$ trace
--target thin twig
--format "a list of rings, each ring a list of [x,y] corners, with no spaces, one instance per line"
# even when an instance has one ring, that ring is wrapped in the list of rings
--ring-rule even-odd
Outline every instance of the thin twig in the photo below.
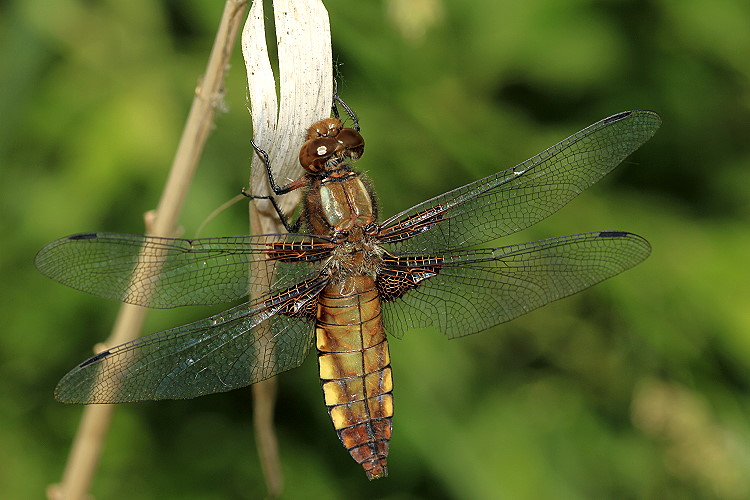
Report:
[[[284,183],[302,176],[302,171],[297,159],[307,128],[315,121],[330,115],[333,87],[331,45],[327,11],[320,0],[275,0],[273,4],[279,60],[279,86],[280,106],[277,106],[276,85],[267,51],[262,1],[256,0],[252,6],[243,33],[243,54],[247,65],[249,95],[252,114],[254,139],[259,146],[268,152],[276,179]],[[258,450],[270,499],[281,496],[283,486],[277,441],[273,423],[273,413],[276,391],[276,378],[253,385],[254,421]],[[255,234],[282,233],[284,228],[269,203],[262,199],[251,205],[251,232]],[[263,166],[255,156],[250,186],[254,195],[272,195]],[[299,193],[290,193],[279,200],[283,210],[289,213],[299,200]],[[256,271],[256,277],[269,275]]]
[[[204,76],[196,92],[170,172],[157,209],[157,215],[152,227],[148,228],[149,234],[169,236],[173,234],[188,188],[208,135],[212,127],[216,105],[221,101],[224,78],[230,55],[247,7],[247,0],[227,0]],[[64,471],[62,483],[49,487],[47,493],[50,500],[66,499],[77,500],[86,498],[93,478],[115,406],[111,405],[92,405],[86,407]],[[141,330],[146,310],[137,306],[124,304],[121,308],[107,345],[116,345],[136,338]]]

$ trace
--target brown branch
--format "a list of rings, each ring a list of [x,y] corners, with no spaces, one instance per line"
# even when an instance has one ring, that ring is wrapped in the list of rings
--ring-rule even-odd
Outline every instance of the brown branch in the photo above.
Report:
[[[149,234],[169,236],[173,234],[192,177],[213,123],[216,105],[221,101],[224,78],[230,54],[247,8],[247,0],[227,0],[204,76],[197,90],[157,210],[157,215],[151,227],[147,227]],[[51,500],[68,499],[77,500],[86,498],[93,478],[115,406],[111,405],[92,405],[86,407],[64,471],[62,482],[48,488],[47,495]],[[136,338],[141,330],[146,310],[137,306],[124,304],[121,308],[107,345],[116,345]]]

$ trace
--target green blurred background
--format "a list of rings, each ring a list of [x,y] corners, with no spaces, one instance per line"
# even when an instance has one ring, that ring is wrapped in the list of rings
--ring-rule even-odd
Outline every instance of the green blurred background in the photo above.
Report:
[[[654,252],[644,264],[595,288],[473,337],[449,341],[433,331],[418,331],[392,344],[396,405],[389,478],[371,483],[338,442],[323,405],[314,357],[279,378],[278,427],[287,498],[489,499],[672,498],[750,498],[750,293],[748,287],[750,196],[750,3],[739,0],[474,0],[391,0],[387,2],[328,0],[341,94],[359,114],[369,149],[358,165],[372,178],[386,216],[440,193],[519,162],[596,120],[629,108],[658,110],[665,122],[656,136],[606,179],[556,215],[508,242],[602,229],[632,230],[649,238]],[[0,4],[0,228],[4,236],[0,262],[0,356],[0,497],[40,498],[47,485],[59,480],[82,408],[55,403],[51,394],[58,379],[109,333],[118,305],[62,287],[37,274],[32,263],[35,252],[53,238],[81,231],[143,232],[142,214],[156,204],[221,13],[222,3],[197,0],[146,1],[16,0]],[[123,405],[117,411],[92,490],[96,498],[262,498],[265,492],[252,431],[249,389],[190,400]],[[227,85],[227,112],[218,116],[181,221],[189,237],[211,211],[246,185],[251,151],[243,64],[237,47]],[[247,233],[246,205],[237,204],[208,226],[203,236]],[[156,331],[206,316],[210,310],[188,309],[150,313],[146,332]]]

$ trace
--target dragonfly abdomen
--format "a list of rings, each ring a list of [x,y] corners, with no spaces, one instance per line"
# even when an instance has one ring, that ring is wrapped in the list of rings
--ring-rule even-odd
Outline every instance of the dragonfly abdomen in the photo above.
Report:
[[[380,299],[373,279],[369,276],[357,276],[338,283],[329,284],[320,295],[316,326],[316,334],[320,375],[326,405],[339,438],[355,460],[362,465],[370,480],[388,475],[386,461],[392,426],[391,419],[393,414],[392,379],[387,341],[381,318]]]

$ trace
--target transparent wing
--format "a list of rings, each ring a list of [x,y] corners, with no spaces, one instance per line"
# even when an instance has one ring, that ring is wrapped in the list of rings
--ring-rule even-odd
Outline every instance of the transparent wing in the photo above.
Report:
[[[423,281],[400,298],[382,303],[384,326],[389,333],[400,337],[407,329],[434,326],[451,338],[465,336],[513,319],[560,298],[569,296],[632,267],[644,260],[650,254],[650,246],[646,240],[635,234],[617,231],[605,231],[567,236],[498,248],[439,253],[420,261],[421,266],[414,265],[415,274],[424,272],[423,261],[437,264],[437,274]],[[399,259],[405,264],[398,271],[409,273],[409,259]]]
[[[309,280],[289,289],[231,309],[220,314],[186,325],[141,338],[109,349],[85,361],[66,375],[58,384],[55,395],[58,400],[68,403],[114,403],[147,400],[191,398],[211,393],[227,391],[260,381],[297,366],[305,359],[312,340],[312,320],[307,316],[289,314],[304,308],[310,301],[314,301],[327,282],[324,278]]]
[[[480,244],[524,229],[554,213],[613,169],[654,134],[661,122],[658,114],[648,111],[628,111],[604,119],[571,136],[543,152],[518,165],[444,194],[420,204],[390,218],[382,224],[379,238],[393,254],[425,253]]]
[[[333,246],[324,239],[311,236],[287,234],[195,239],[178,239],[111,233],[83,233],[59,239],[45,246],[36,256],[35,265],[44,275],[73,288],[101,297],[154,308],[166,308],[188,305],[204,305],[225,303],[248,295],[250,289],[265,293],[270,286],[283,288],[308,277],[313,272],[309,263],[327,254]],[[277,272],[280,262],[285,272]]]

